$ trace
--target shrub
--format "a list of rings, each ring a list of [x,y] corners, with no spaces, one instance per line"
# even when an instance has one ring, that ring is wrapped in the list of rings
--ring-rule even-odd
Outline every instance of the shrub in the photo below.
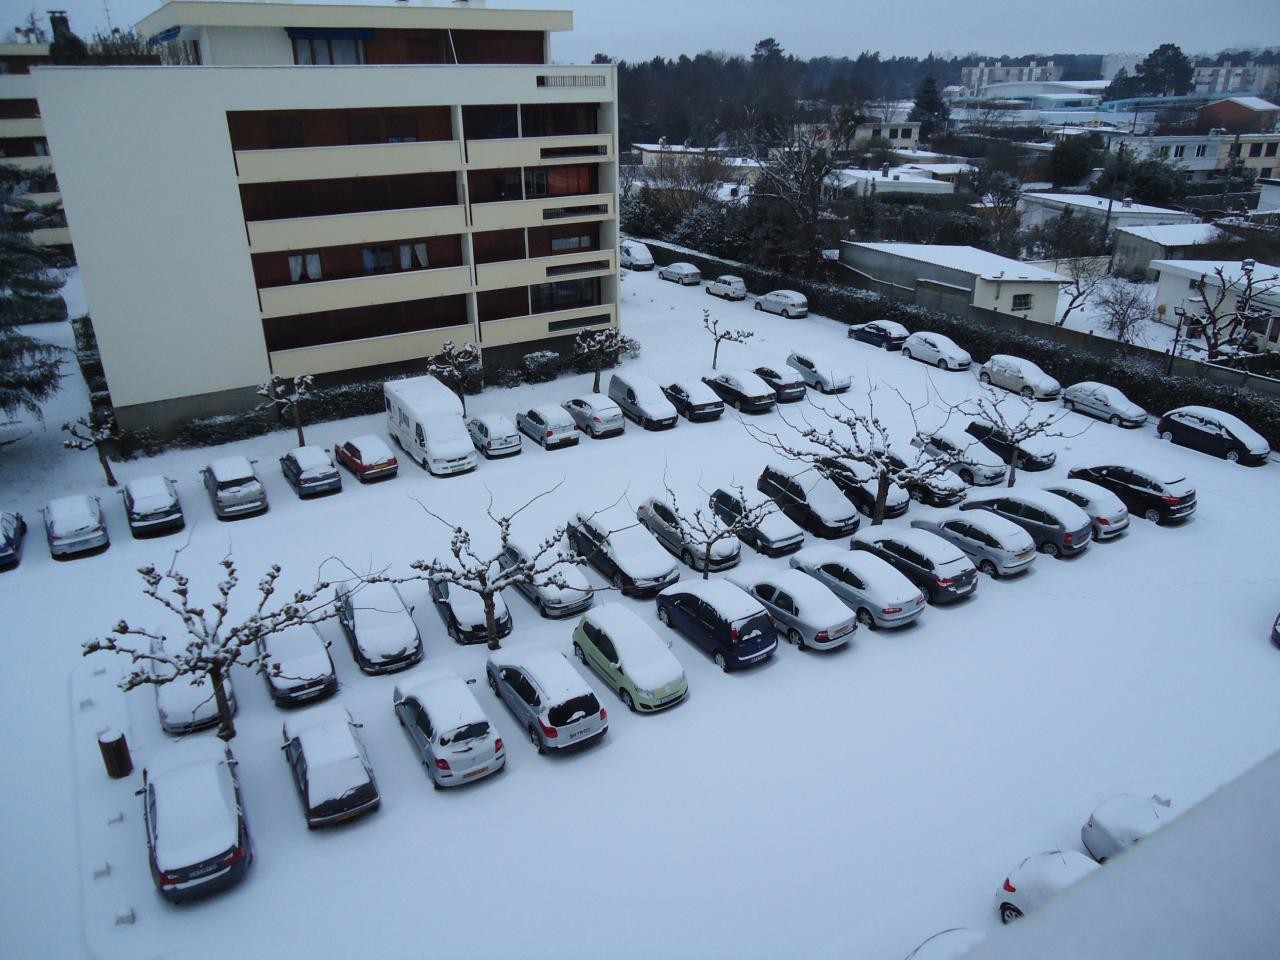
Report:
[[[522,361],[526,383],[539,383],[548,382],[556,378],[562,372],[564,365],[563,359],[558,352],[550,350],[535,351],[525,355]]]

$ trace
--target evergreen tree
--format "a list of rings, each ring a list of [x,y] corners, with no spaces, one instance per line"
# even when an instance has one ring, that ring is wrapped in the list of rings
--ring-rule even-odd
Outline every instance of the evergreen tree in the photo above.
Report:
[[[1056,144],[1050,154],[1049,161],[1052,182],[1055,187],[1076,186],[1094,167],[1095,151],[1088,135],[1065,138]]]
[[[935,133],[944,133],[949,116],[949,109],[941,96],[935,77],[930,73],[917,90],[913,106],[908,116],[909,121],[921,123],[920,137],[924,140],[931,140]]]
[[[70,29],[68,16],[63,11],[50,11],[50,18],[53,36],[50,46],[50,58],[54,64],[65,65],[83,65],[89,60],[88,48],[84,41]]]
[[[1168,43],[1161,45],[1136,66],[1134,75],[1130,76],[1121,70],[1106,89],[1104,97],[1109,100],[1136,97],[1182,95],[1191,91],[1194,69],[1191,62],[1176,44]]]

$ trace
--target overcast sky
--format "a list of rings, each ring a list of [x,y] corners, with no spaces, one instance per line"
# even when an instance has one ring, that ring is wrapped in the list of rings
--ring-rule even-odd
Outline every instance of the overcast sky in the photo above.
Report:
[[[885,55],[923,55],[929,52],[962,54],[972,51],[988,54],[1148,52],[1163,42],[1176,42],[1189,54],[1241,46],[1280,45],[1280,4],[1274,0],[1234,0],[1219,7],[1200,0],[1164,0],[1154,3],[1078,0],[1060,5],[1028,0],[992,0],[982,3],[947,0],[807,0],[587,0],[501,0],[488,6],[567,9],[575,11],[575,31],[554,36],[552,57],[561,62],[586,62],[597,50],[622,59],[637,60],[714,50],[748,54],[757,40],[771,35],[798,57],[854,55],[864,50],[878,50]],[[106,5],[114,25],[130,25],[160,6],[156,0],[61,0],[75,31],[86,38],[107,25]],[[24,20],[30,0],[3,0],[4,20]],[[49,2],[33,7],[43,23]]]

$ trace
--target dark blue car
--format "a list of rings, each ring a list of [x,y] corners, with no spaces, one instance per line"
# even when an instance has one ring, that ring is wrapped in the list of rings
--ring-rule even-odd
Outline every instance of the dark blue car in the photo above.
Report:
[[[697,646],[710,653],[716,665],[725,671],[761,663],[770,657],[777,648],[777,637],[772,620],[761,603],[737,586],[722,580],[699,580],[676,584],[664,589],[657,597],[658,618],[664,625],[675,629]]]
[[[8,512],[0,512],[0,568],[6,568],[17,565],[20,561],[27,528],[21,514]]]
[[[902,325],[892,321],[881,320],[862,324],[853,325],[849,328],[848,337],[891,351],[901,350],[903,345],[909,334],[908,330]]]

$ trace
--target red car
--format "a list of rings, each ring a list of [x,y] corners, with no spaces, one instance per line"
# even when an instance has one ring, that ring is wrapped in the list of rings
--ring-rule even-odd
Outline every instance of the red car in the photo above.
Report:
[[[398,461],[385,441],[376,435],[362,435],[334,446],[335,459],[353,473],[362,483],[395,476],[398,471]]]

